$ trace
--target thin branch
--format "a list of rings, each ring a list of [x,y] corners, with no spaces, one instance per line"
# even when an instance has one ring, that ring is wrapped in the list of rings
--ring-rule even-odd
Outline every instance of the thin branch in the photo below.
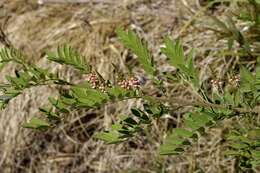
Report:
[[[260,113],[260,107],[255,107],[252,109],[247,108],[233,107],[234,108],[224,105],[222,105],[210,103],[200,99],[196,99],[193,101],[188,100],[180,98],[155,98],[163,102],[167,102],[173,105],[177,105],[186,106],[198,106],[210,108],[222,109],[226,109],[241,113]]]

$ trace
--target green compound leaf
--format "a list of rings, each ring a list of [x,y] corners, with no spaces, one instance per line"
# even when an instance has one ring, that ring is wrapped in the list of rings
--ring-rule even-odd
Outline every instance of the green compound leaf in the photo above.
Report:
[[[1,102],[2,106],[0,107],[4,108],[5,107],[4,105],[6,104],[12,99],[16,97],[20,94],[27,88],[44,84],[47,81],[51,79],[49,74],[47,70],[35,67],[32,64],[31,66],[27,65],[27,67],[19,71],[15,69],[15,76],[6,75],[6,80],[9,82],[6,84],[2,84],[0,87],[1,92],[2,90],[2,94],[0,97]]]
[[[240,157],[247,161],[248,165],[244,165],[241,167],[259,167],[260,165],[260,140],[259,133],[260,135],[260,130],[259,128],[253,129],[249,129],[245,128],[247,129],[240,129],[232,131],[227,135],[228,149],[225,153],[228,156],[235,156]]]
[[[99,90],[93,89],[87,87],[81,86],[75,86],[71,88],[73,95],[73,97],[79,102],[75,105],[82,107],[93,107],[98,106],[103,103],[109,99],[108,95]]]
[[[143,43],[139,37],[132,31],[125,31],[121,28],[120,28],[118,29],[117,30],[117,34],[120,41],[137,56],[140,63],[143,67],[144,70],[149,74],[153,76],[154,74],[155,76],[156,69],[155,69],[152,56],[149,51],[147,47],[147,43]]]
[[[172,133],[167,136],[164,142],[160,147],[159,153],[162,155],[172,155],[179,154],[184,151],[187,145],[191,145],[192,144],[188,141],[190,140],[196,137],[197,137],[196,133],[199,133],[201,129],[203,129],[213,122],[213,118],[212,115],[205,112],[193,112],[195,113],[190,113],[185,115],[184,118],[184,128],[178,128],[174,129]],[[191,130],[186,130],[189,129]]]
[[[153,118],[154,120],[157,116],[157,111],[155,116],[151,111],[147,112],[143,111],[139,109],[134,109],[134,107],[131,111],[132,115],[128,116],[121,116],[120,121],[112,125],[111,131],[107,132],[102,132],[98,133],[98,139],[100,139],[108,143],[121,142],[133,137],[141,132],[144,132],[146,128],[150,125],[151,125]],[[146,105],[147,108],[149,105]],[[150,105],[150,106],[154,106],[155,105]]]
[[[54,61],[61,64],[64,64],[72,66],[77,69],[81,71],[83,73],[89,73],[90,71],[90,66],[85,62],[85,58],[82,56],[75,50],[71,47],[67,45],[63,45],[65,46],[58,47],[57,52],[53,52],[47,53],[48,57],[47,58],[52,61]]]
[[[162,53],[166,55],[169,59],[170,60],[170,64],[179,70],[190,82],[193,86],[194,88],[198,89],[200,86],[199,76],[194,64],[194,55],[193,57],[194,50],[191,50],[188,56],[187,61],[185,61],[185,57],[184,53],[183,46],[179,40],[174,41],[169,38],[166,38],[164,42],[165,42],[165,47],[161,48]]]
[[[180,42],[181,41],[174,41],[169,38],[166,38],[165,41],[165,48],[163,48],[161,49],[162,53],[164,53],[170,60],[171,65],[177,68],[182,68],[179,66],[183,65],[183,66],[185,65],[184,58],[185,57],[184,54],[183,47]]]
[[[12,48],[4,48],[0,49],[0,64],[4,65],[2,64],[5,63],[10,62],[12,61],[20,64],[24,64],[24,58],[22,54],[19,50]]]

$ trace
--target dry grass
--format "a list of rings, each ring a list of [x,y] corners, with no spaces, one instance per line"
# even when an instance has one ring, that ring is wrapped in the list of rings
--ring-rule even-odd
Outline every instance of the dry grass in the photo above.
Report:
[[[202,29],[209,24],[206,14],[202,13],[200,17],[192,18],[203,8],[194,0],[188,2],[176,0],[122,0],[92,1],[82,4],[48,4],[40,6],[35,2],[23,0],[1,0],[0,5],[0,19],[3,23],[6,17],[9,18],[4,28],[7,37],[14,46],[23,50],[30,60],[42,66],[49,66],[44,57],[44,51],[56,48],[59,44],[68,43],[77,48],[100,73],[106,78],[113,77],[113,67],[110,62],[116,63],[121,71],[128,72],[127,67],[134,69],[134,73],[142,76],[142,72],[135,68],[136,62],[116,39],[114,31],[117,26],[129,26],[133,28],[149,41],[149,45],[161,69],[168,70],[168,66],[164,64],[165,60],[159,53],[159,47],[164,36],[169,35],[175,38],[180,36],[188,51],[193,46],[197,51],[198,66],[202,68],[202,79],[211,78],[208,67],[211,66],[221,76],[230,67],[224,58],[215,58],[214,52],[224,47],[223,43],[217,42],[213,33]],[[221,151],[221,137],[225,128],[213,129],[209,131],[209,135],[203,138],[189,151],[182,156],[176,156],[164,157],[158,156],[157,150],[166,126],[179,126],[181,113],[185,110],[173,113],[172,118],[160,123],[155,123],[148,137],[117,145],[108,146],[91,138],[94,132],[110,126],[111,122],[116,121],[116,115],[128,113],[131,106],[140,105],[140,101],[129,101],[121,103],[113,103],[98,110],[75,112],[67,118],[65,123],[54,129],[44,133],[39,133],[21,128],[21,124],[37,113],[37,108],[47,103],[48,93],[55,94],[55,87],[41,87],[32,89],[15,99],[0,115],[0,171],[5,173],[14,172],[61,173],[97,172],[101,173],[112,172],[181,172],[205,172],[210,173],[233,172],[234,161],[224,157]],[[72,80],[75,73],[70,69],[62,69],[59,65],[51,64],[52,70],[61,70],[66,77]],[[169,92],[185,97],[185,92],[177,86],[169,86]],[[9,66],[2,71],[1,82],[4,75],[14,71],[15,66]],[[196,21],[186,28],[185,24],[192,20]],[[219,9],[214,13],[223,13],[224,9]]]

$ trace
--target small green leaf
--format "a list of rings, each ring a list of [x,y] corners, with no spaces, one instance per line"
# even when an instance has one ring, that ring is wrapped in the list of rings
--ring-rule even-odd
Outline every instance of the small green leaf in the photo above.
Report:
[[[185,146],[183,145],[190,145],[190,143],[187,139],[192,137],[193,135],[193,133],[187,130],[179,128],[176,128],[171,134],[167,136],[164,142],[160,147],[160,151],[159,151],[161,155],[166,155],[179,154],[184,151],[183,147]]]
[[[50,127],[50,124],[45,121],[34,117],[35,118],[33,118],[27,123],[23,124],[24,129],[25,128],[29,128],[34,129],[44,130]]]
[[[121,124],[113,124],[111,127],[112,130],[118,131],[123,130],[123,125]]]
[[[139,124],[133,119],[134,118],[128,117],[122,121],[125,121],[123,122],[129,125],[131,125],[132,128],[134,126]]]
[[[159,150],[159,154],[162,155],[178,155],[182,152],[185,150],[181,148],[178,147],[180,146],[174,145],[170,143],[165,142],[165,143],[160,146]]]
[[[131,110],[132,114],[139,118],[141,118],[142,114],[142,112],[141,112],[137,109],[132,108]]]
[[[125,141],[123,140],[125,139],[121,139],[119,133],[115,132],[117,131],[114,131],[110,132],[103,132],[97,133],[94,137],[98,139],[102,140],[108,144],[113,144],[121,142]]]
[[[184,138],[189,138],[193,136],[193,132],[187,130],[182,128],[175,128],[173,133],[178,136]]]
[[[147,114],[142,111],[138,109],[131,109],[132,114],[137,117],[140,121],[140,123],[149,124],[151,120],[150,119]]]
[[[59,115],[51,111],[51,109],[45,108],[39,108],[40,111],[44,113],[49,120],[61,121],[59,120],[61,119]]]
[[[65,107],[65,103],[64,105],[61,100],[58,100],[51,97],[49,97],[49,99],[50,103],[60,111],[63,113],[69,113],[69,110]]]
[[[66,105],[73,105],[77,102],[74,97],[73,97],[69,95],[64,95],[62,96],[61,96],[60,100],[62,100],[60,101]]]
[[[73,95],[79,102],[87,104],[87,105],[92,107],[93,106],[97,106],[104,102],[105,101],[109,99],[108,95],[107,94],[95,89],[87,88],[85,88],[81,86],[75,86],[71,88]]]
[[[248,148],[249,145],[248,144],[236,142],[237,143],[233,143],[231,146],[232,148],[237,149],[243,149]]]
[[[123,88],[118,86],[114,86],[114,87],[108,89],[108,92],[111,97],[116,98],[122,97],[126,95],[127,92],[128,91]]]

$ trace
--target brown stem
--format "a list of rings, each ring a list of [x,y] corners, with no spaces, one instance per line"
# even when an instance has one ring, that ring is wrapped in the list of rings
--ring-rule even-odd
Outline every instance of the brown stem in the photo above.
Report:
[[[223,109],[227,109],[232,110],[236,112],[243,113],[260,113],[260,107],[258,106],[252,109],[248,108],[241,108],[235,107],[231,108],[225,105],[222,105],[210,103],[203,100],[199,99],[198,98],[192,101],[181,98],[156,98],[163,102],[167,102],[173,105],[174,104],[185,106],[200,106],[210,108]]]

